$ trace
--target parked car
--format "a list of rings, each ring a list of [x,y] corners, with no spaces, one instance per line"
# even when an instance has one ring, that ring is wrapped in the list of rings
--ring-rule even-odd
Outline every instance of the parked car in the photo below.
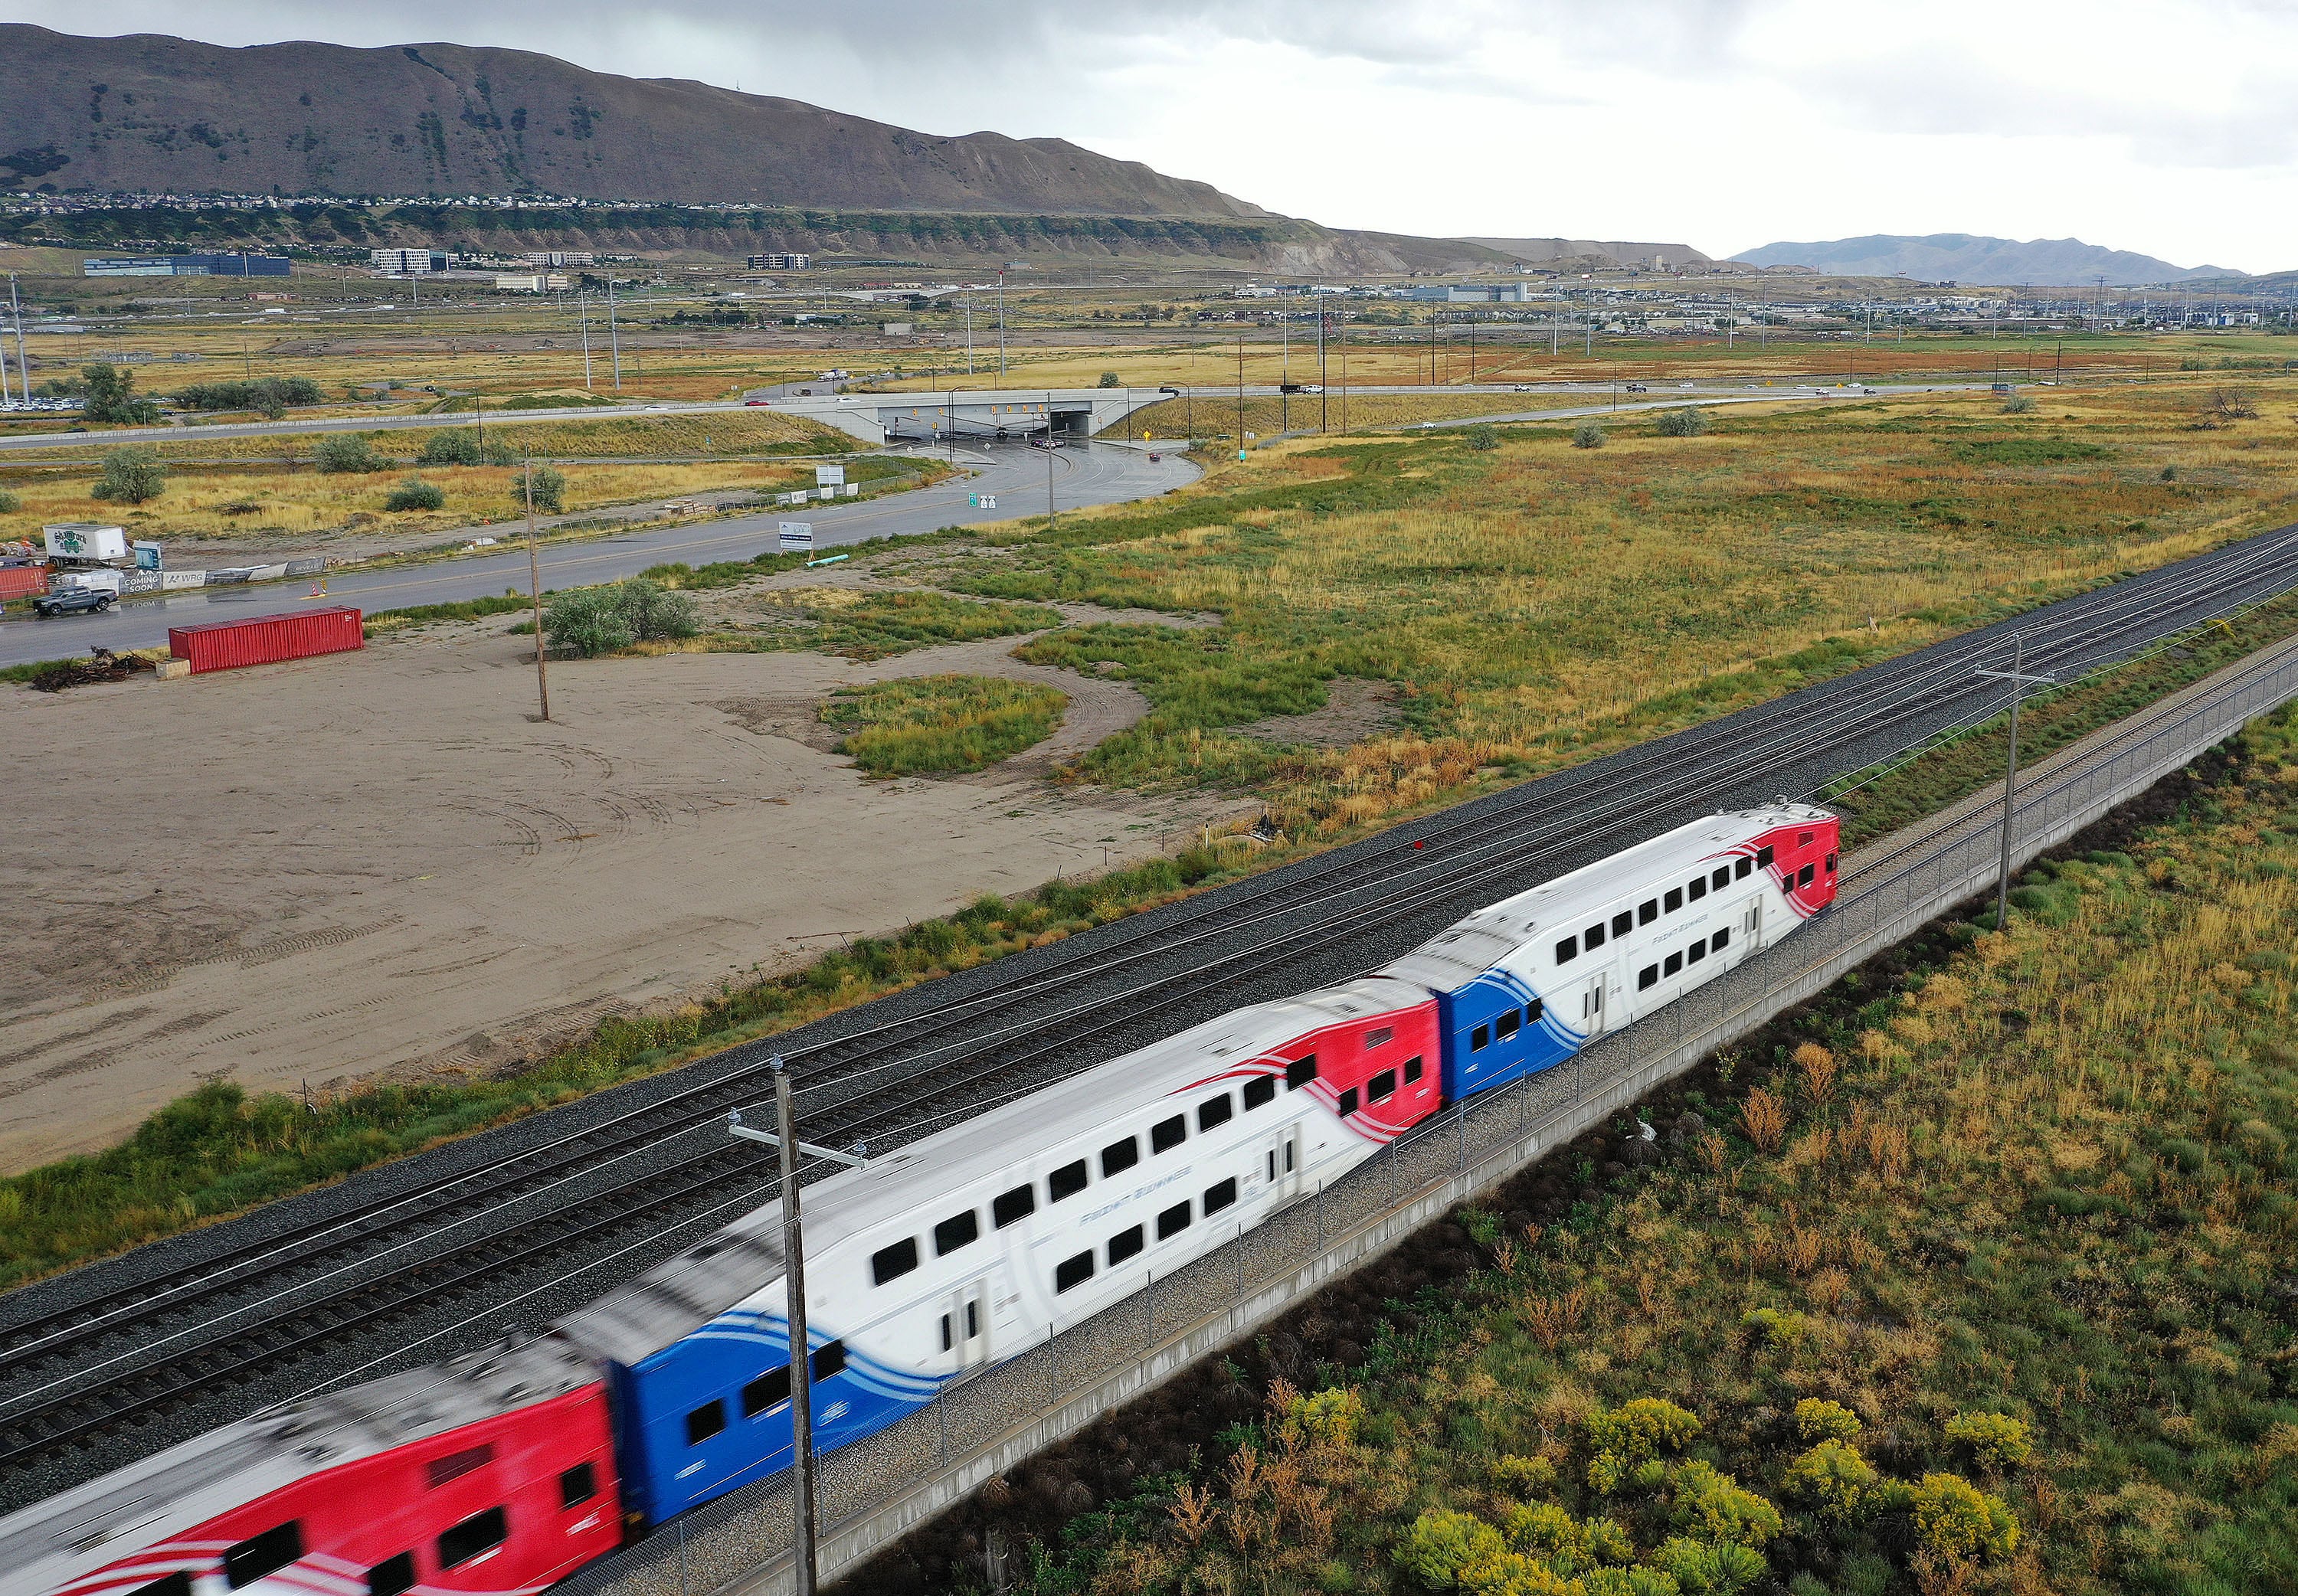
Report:
[[[116,595],[100,589],[72,589],[34,597],[33,605],[42,618],[78,613],[100,613],[109,609],[116,600]]]

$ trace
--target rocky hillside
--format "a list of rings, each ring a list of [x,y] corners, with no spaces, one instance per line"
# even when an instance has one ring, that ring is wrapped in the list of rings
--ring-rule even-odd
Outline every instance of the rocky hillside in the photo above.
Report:
[[[1803,266],[1823,272],[1881,277],[1902,274],[1924,281],[1954,281],[1980,285],[2091,285],[2103,277],[2109,285],[2136,285],[2228,275],[2228,269],[2208,266],[2186,269],[2151,256],[2088,244],[2078,239],[2019,241],[1980,236],[1944,234],[1929,236],[1873,236],[1821,242],[1777,242],[1737,255],[1734,260],[1759,267]]]
[[[692,204],[732,203],[884,211],[1257,220],[1269,213],[1202,183],[1178,179],[1056,139],[930,136],[791,101],[679,80],[641,79],[593,72],[541,54],[428,44],[366,50],[306,42],[230,49],[155,34],[89,39],[23,24],[0,24],[0,97],[9,125],[0,136],[0,187],[417,196],[530,194]]]

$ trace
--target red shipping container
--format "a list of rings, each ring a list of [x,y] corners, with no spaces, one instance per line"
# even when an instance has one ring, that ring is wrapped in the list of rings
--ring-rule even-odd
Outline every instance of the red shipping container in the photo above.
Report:
[[[169,628],[169,651],[174,657],[189,661],[193,674],[363,648],[362,612],[352,607],[333,607],[320,609]]]
[[[41,594],[48,591],[47,573],[45,567],[31,566],[0,566],[0,600]]]

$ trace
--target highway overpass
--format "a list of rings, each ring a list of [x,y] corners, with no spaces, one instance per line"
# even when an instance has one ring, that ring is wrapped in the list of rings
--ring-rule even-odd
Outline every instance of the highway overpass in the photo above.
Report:
[[[774,411],[812,418],[873,445],[898,440],[943,441],[954,430],[960,440],[989,440],[1031,435],[1051,430],[1058,437],[1087,439],[1120,424],[1133,411],[1174,396],[1161,388],[976,388],[962,385],[951,390],[896,393],[783,393],[771,401]]]

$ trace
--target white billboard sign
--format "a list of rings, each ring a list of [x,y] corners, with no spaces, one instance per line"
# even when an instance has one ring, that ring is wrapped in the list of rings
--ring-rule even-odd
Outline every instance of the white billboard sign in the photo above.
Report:
[[[779,548],[781,552],[812,552],[814,546],[811,523],[785,521],[779,524]]]
[[[814,467],[817,486],[831,485],[843,485],[846,480],[845,468],[842,464],[835,465],[818,465]]]

